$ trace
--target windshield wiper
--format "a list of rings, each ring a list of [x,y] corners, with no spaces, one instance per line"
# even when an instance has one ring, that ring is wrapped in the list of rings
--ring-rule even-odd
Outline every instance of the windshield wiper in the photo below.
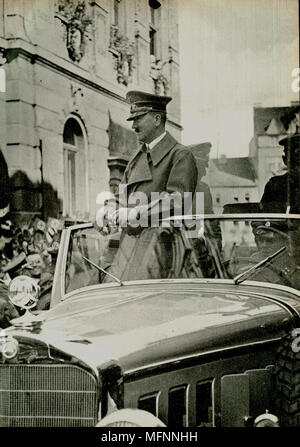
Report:
[[[285,246],[284,246],[274,253],[261,261],[259,263],[238,275],[233,278],[233,280],[235,284],[239,284],[241,283],[250,277],[261,268],[276,258],[280,254],[287,249],[286,248]]]
[[[86,257],[82,255],[82,258],[93,266],[101,272],[111,277],[122,286],[123,284],[123,282],[119,279],[99,266],[95,263]]]

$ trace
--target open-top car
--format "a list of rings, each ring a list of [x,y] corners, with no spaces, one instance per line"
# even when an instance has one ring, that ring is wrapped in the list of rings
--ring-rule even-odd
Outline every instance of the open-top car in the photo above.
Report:
[[[28,311],[2,333],[0,355],[0,426],[94,426],[110,414],[122,408],[136,408],[153,414],[170,427],[276,425],[300,425],[300,366],[299,362],[300,308],[300,217],[293,215],[237,215],[205,216],[197,231],[172,223],[131,235],[123,230],[104,236],[89,223],[66,228],[63,233],[56,266],[51,302],[37,302],[37,310]],[[34,285],[23,278],[15,278],[10,289],[11,300],[27,310],[35,304]]]

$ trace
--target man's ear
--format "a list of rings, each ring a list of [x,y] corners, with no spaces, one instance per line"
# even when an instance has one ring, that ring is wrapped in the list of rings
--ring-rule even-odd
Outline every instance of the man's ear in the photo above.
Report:
[[[156,114],[155,115],[155,123],[156,127],[159,127],[160,126],[162,121],[161,119],[161,115],[158,113]]]

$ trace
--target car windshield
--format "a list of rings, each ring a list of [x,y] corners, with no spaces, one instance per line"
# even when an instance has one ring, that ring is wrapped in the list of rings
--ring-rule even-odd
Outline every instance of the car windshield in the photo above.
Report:
[[[190,221],[188,226],[178,225],[174,221],[166,223],[158,228],[122,230],[116,228],[108,235],[104,235],[88,224],[70,230],[64,273],[64,293],[68,294],[84,287],[112,282],[121,284],[127,280],[140,280],[172,278],[187,278],[232,279],[236,285],[248,280],[288,286],[300,290],[300,217],[283,215],[213,215],[197,221],[199,225],[192,227]]]

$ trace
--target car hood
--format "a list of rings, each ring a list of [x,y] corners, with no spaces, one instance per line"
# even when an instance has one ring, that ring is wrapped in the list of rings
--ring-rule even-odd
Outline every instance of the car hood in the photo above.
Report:
[[[171,280],[129,284],[119,287],[92,287],[75,295],[46,313],[43,331],[60,331],[69,337],[75,334],[100,346],[111,354],[112,358],[116,358],[126,371],[157,362],[201,353],[279,338],[294,324],[293,308],[299,307],[299,298],[288,290],[279,290],[250,283],[236,286],[229,281],[218,282],[178,281]]]

